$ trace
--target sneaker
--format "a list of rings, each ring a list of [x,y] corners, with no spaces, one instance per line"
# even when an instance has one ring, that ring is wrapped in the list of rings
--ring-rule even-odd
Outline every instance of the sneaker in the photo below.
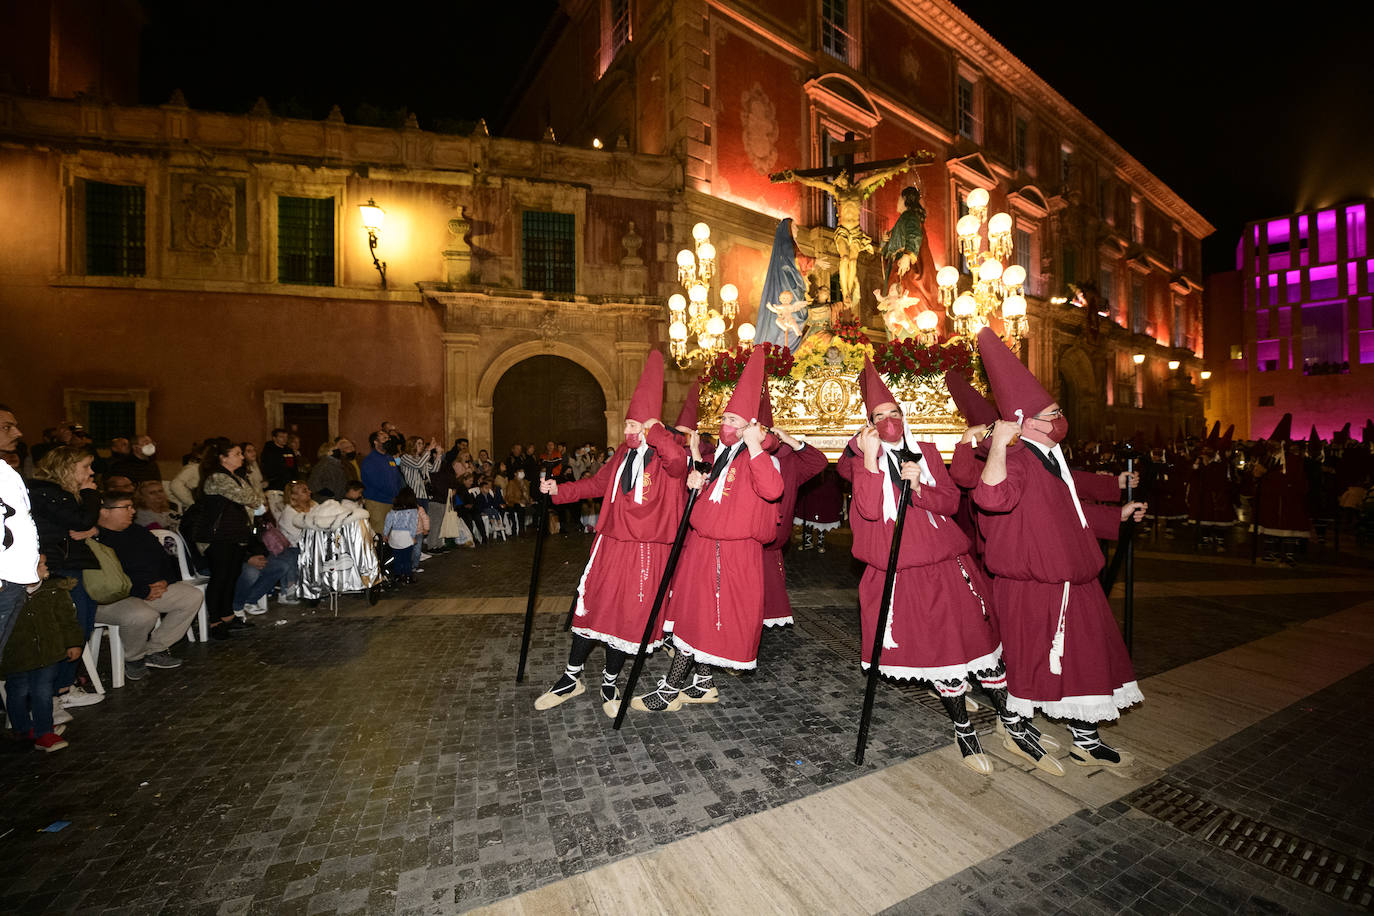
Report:
[[[70,708],[91,705],[102,702],[105,698],[104,693],[95,693],[89,692],[78,686],[73,686],[68,693],[59,696],[62,706],[66,708]]]
[[[144,657],[143,662],[148,667],[159,669],[173,669],[181,666],[183,662],[164,651],[149,654]]]
[[[34,742],[35,748],[42,751],[50,752],[62,749],[69,746],[68,742],[59,735],[54,732],[50,732],[37,738]]]
[[[422,551],[420,555],[420,561],[422,562],[426,560],[432,559],[432,554]]]
[[[73,721],[73,716],[64,708],[60,699],[56,697],[53,700],[53,722],[56,724],[63,724]]]
[[[139,680],[146,676],[147,671],[145,663],[143,659],[132,660],[126,659],[124,666],[124,675],[126,679],[133,680]]]
[[[276,600],[279,605],[298,605],[301,603],[301,599],[287,594],[280,594]]]
[[[581,679],[573,677],[564,672],[551,688],[535,700],[535,710],[543,711],[556,707],[564,702],[585,692],[585,686]]]
[[[260,615],[267,613],[267,609],[263,604],[254,604],[245,605],[237,614]]]

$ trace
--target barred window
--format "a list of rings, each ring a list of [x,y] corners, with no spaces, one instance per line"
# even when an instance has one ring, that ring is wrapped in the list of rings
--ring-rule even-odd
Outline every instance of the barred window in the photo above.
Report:
[[[974,86],[972,81],[961,76],[957,79],[956,102],[956,125],[959,134],[968,139],[974,139],[975,121],[974,98]]]
[[[145,230],[145,189],[141,186],[118,185],[86,181],[85,190],[86,274],[100,276],[144,276],[146,267]]]
[[[630,0],[610,0],[611,45],[612,55],[617,53],[630,41]]]
[[[278,198],[278,281],[282,283],[328,286],[334,286],[334,198],[302,198],[282,196]]]
[[[1038,269],[1034,269],[1033,238],[1031,232],[1021,229],[1015,229],[1013,235],[1013,250],[1015,261],[1026,272],[1025,290],[1032,295],[1037,295],[1039,288]]]
[[[849,0],[821,0],[821,30],[822,48],[824,52],[850,65],[854,65],[854,37],[849,24]]]
[[[1130,290],[1131,330],[1135,333],[1145,333],[1147,317],[1145,302],[1145,289],[1144,284],[1139,278],[1132,278]]]
[[[118,437],[125,437],[132,440],[135,435],[136,413],[134,401],[92,400],[87,403],[87,423],[88,431],[94,444],[101,447],[107,447],[112,439]]]
[[[555,293],[571,294],[575,292],[576,251],[575,236],[575,216],[570,213],[526,210],[522,215],[523,286],[527,289]]]

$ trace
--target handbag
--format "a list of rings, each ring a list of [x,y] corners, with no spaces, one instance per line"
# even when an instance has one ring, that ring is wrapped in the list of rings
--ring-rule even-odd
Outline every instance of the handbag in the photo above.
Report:
[[[132,582],[123,569],[113,549],[92,538],[86,542],[99,563],[98,568],[85,570],[82,574],[82,582],[86,592],[99,605],[112,604],[130,596]]]
[[[272,555],[279,555],[290,546],[290,542],[276,525],[266,525],[261,535],[262,542]]]

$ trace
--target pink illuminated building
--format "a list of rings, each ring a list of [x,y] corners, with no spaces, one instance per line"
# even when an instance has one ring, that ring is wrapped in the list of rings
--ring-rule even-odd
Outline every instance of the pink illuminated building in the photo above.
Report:
[[[1367,238],[1372,201],[1364,200],[1249,223],[1237,246],[1237,271],[1209,278],[1207,365],[1213,374],[1207,392],[1207,415],[1237,426],[1238,433],[1254,438],[1267,435],[1284,413],[1292,413],[1295,435],[1315,427],[1324,439],[1350,421],[1357,430],[1366,417],[1374,416],[1374,297],[1370,297],[1374,264]]]

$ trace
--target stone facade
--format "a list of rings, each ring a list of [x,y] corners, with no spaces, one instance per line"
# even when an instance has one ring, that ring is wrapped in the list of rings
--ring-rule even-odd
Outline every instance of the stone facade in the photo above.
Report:
[[[901,187],[918,182],[927,211],[926,238],[936,267],[955,261],[954,227],[961,199],[975,186],[991,192],[991,212],[1010,211],[1020,232],[1030,284],[1031,337],[1023,351],[1030,367],[1064,400],[1076,427],[1088,434],[1200,428],[1202,410],[1197,386],[1202,350],[1200,239],[1214,231],[1205,219],[948,0],[857,0],[834,6],[815,0],[640,0],[630,3],[628,28],[608,21],[617,5],[593,0],[568,0],[566,24],[522,94],[506,133],[535,138],[551,130],[562,142],[676,155],[684,170],[686,218],[671,219],[671,248],[685,247],[695,218],[709,222],[725,282],[736,283],[746,310],[756,309],[774,225],[785,215],[795,218],[804,255],[834,255],[821,193],[768,180],[772,171],[832,164],[831,145],[851,131],[869,147],[859,160],[887,159],[926,148],[937,162],[887,184],[868,201],[863,228],[877,239],[893,223]],[[868,292],[883,283],[881,267],[874,258],[861,267],[861,287]],[[863,322],[877,327],[872,298],[865,292]],[[848,9],[844,23],[827,18],[835,6]]]

